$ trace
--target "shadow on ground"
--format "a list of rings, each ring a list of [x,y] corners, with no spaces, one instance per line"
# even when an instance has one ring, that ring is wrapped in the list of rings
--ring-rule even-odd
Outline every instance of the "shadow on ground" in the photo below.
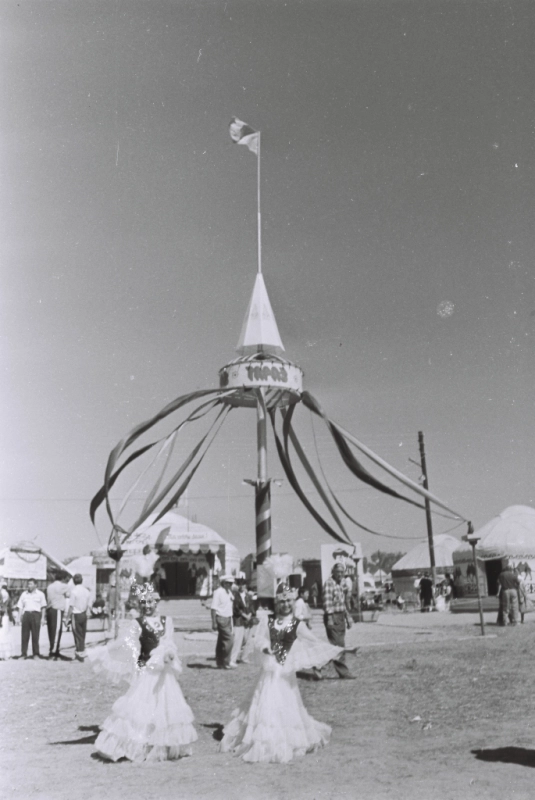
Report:
[[[490,762],[494,762],[511,763],[529,767],[535,767],[535,750],[512,746],[499,748],[474,750],[472,752],[478,760]]]

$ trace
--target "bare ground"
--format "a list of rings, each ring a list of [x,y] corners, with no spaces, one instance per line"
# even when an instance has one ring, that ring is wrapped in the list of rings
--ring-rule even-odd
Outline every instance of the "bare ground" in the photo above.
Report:
[[[330,798],[365,798],[369,800],[469,799],[530,800],[535,797],[535,734],[533,718],[533,660],[535,628],[531,617],[525,625],[508,629],[488,628],[493,637],[481,637],[472,617],[434,632],[435,616],[426,622],[427,630],[414,630],[404,639],[403,626],[354,626],[351,640],[364,643],[357,656],[347,657],[358,681],[299,682],[304,701],[313,716],[333,726],[330,746],[287,765],[267,764],[252,765],[219,751],[214,735],[256,679],[256,667],[245,665],[232,672],[217,671],[207,657],[185,656],[181,687],[195,714],[199,738],[191,758],[160,764],[105,763],[96,757],[93,746],[100,722],[106,717],[114,700],[124,689],[111,686],[80,662],[16,661],[0,662],[0,681],[4,723],[1,734],[2,796],[5,800],[101,800],[172,798],[188,800],[221,800],[238,796],[243,800],[326,800]]]

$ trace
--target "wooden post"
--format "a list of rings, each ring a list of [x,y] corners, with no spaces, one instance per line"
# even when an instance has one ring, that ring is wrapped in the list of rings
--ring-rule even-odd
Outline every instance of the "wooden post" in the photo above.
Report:
[[[480,618],[481,632],[482,636],[485,636],[485,624],[483,612],[480,586],[479,579],[479,574],[477,562],[476,551],[475,552],[476,545],[479,540],[475,538],[470,537],[469,540],[472,547],[473,561],[475,572],[477,590],[478,604],[479,614]]]
[[[429,498],[425,497],[425,507],[430,559],[431,572],[433,587],[435,590],[436,582],[436,571],[434,546],[431,511]],[[426,490],[429,490],[424,445],[424,435],[422,431],[419,431],[418,436],[421,464],[423,479],[423,485]]]

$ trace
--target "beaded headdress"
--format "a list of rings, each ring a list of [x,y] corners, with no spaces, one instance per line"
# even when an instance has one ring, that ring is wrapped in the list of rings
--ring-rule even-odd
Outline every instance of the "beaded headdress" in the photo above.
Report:
[[[160,595],[156,592],[152,583],[148,582],[142,584],[134,584],[131,590],[131,594],[136,600],[139,606],[145,606],[157,603],[160,599]]]

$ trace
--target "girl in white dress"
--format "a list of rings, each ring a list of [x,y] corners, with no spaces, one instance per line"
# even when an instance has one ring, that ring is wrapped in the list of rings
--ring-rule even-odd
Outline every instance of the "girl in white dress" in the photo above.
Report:
[[[173,622],[171,617],[159,617],[156,612],[159,599],[149,583],[137,590],[141,616],[136,620],[124,621],[119,638],[87,653],[96,671],[103,671],[113,680],[124,678],[132,680],[128,691],[114,703],[111,713],[104,722],[95,744],[99,754],[112,762],[125,757],[133,762],[174,760],[191,754],[191,744],[197,740],[193,714],[182,693],[177,678],[182,669],[173,638]]]
[[[280,583],[275,598],[275,616],[263,618],[247,644],[247,651],[253,651],[255,660],[262,668],[259,679],[251,695],[233,712],[231,720],[225,727],[219,750],[233,753],[248,762],[275,762],[284,763],[324,746],[329,740],[331,729],[327,724],[317,721],[308,714],[300,695],[296,675],[297,670],[323,667],[328,661],[338,657],[343,650],[316,638],[302,621],[295,618],[293,612],[293,596],[286,584]]]

